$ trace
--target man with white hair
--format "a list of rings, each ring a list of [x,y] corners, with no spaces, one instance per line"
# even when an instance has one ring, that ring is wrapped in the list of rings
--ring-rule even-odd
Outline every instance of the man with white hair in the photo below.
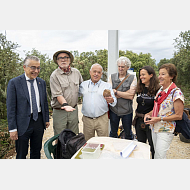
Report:
[[[133,109],[132,105],[137,85],[137,79],[135,75],[129,74],[128,70],[131,66],[131,61],[126,57],[121,57],[116,61],[118,68],[118,73],[111,74],[108,81],[112,86],[115,95],[117,99],[117,103],[116,106],[112,107],[110,105],[110,127],[111,125],[110,137],[113,137],[118,138],[118,133],[117,135],[120,119],[122,119],[122,125],[124,129],[125,133],[125,139],[130,139],[132,141],[133,137],[131,129],[133,113]]]
[[[83,101],[82,110],[83,118],[82,116],[83,126],[83,132],[85,136],[86,141],[95,136],[95,132],[96,130],[98,136],[107,136],[109,135],[108,126],[109,128],[108,109],[108,103],[111,107],[115,106],[117,101],[113,91],[110,84],[101,80],[101,75],[102,77],[103,70],[101,65],[97,63],[96,63],[91,66],[90,72],[91,78],[92,79],[82,82],[80,85],[79,89],[79,93],[83,95]],[[103,93],[105,89],[106,89],[112,93],[108,97],[104,97]]]

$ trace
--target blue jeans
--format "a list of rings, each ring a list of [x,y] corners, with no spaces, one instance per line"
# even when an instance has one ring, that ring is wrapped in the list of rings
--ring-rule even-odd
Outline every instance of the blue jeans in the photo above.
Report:
[[[118,137],[118,133],[117,135],[119,124],[121,118],[122,120],[122,122],[123,128],[125,132],[125,139],[127,139],[132,140],[133,138],[133,137],[131,129],[133,113],[125,115],[119,116],[110,110],[109,113],[110,111],[110,126],[111,128],[110,135],[108,136],[116,138]]]

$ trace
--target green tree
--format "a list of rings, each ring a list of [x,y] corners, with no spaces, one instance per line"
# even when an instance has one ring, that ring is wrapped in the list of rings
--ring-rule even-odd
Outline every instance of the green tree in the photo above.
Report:
[[[15,52],[18,47],[19,47],[17,43],[13,43],[13,42],[7,40],[6,38],[7,37],[2,34],[0,34],[0,76],[0,119],[6,119],[6,103],[7,87],[9,80],[21,74],[23,70],[22,67],[21,62],[20,64],[21,59],[19,58],[19,54],[18,54]]]
[[[123,51],[119,50],[119,57],[124,56],[125,56],[130,59],[131,63],[131,68],[134,68],[134,71],[138,73],[139,69],[143,67],[144,66],[148,65],[152,66],[156,71],[157,69],[156,60],[154,59],[152,59],[152,57],[150,53],[144,54],[142,52],[138,54],[131,51],[125,50],[127,51]]]
[[[172,63],[176,65],[178,73],[178,79],[177,81],[179,85],[183,85],[189,87],[190,87],[190,77],[189,73],[190,69],[190,30],[187,31],[183,32],[182,32],[178,35],[180,36],[175,39],[174,47],[176,48],[175,54],[174,52],[174,57],[172,61]]]
[[[93,64],[97,62],[97,57],[94,52],[82,52],[80,55],[80,56],[75,57],[75,58],[71,66],[72,66],[78,69],[80,72],[82,76],[84,81],[89,79],[90,77],[89,71],[92,65]]]
[[[165,59],[161,59],[157,66],[158,66],[158,68],[162,66],[164,64],[168,63],[172,63],[171,59],[169,59],[163,58]]]
[[[108,52],[105,48],[104,50],[95,50],[97,58],[97,63],[99,63],[103,68],[103,73],[102,80],[107,81],[107,77],[108,65]]]

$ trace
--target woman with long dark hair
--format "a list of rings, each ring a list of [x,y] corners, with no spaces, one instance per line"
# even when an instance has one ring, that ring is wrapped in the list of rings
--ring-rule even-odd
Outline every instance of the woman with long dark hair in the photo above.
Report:
[[[154,70],[151,66],[143,66],[139,71],[139,78],[136,91],[137,93],[137,104],[136,115],[133,121],[133,124],[135,127],[138,142],[139,141],[145,143],[148,141],[151,148],[152,158],[154,158],[154,148],[151,134],[151,130],[149,127],[149,125],[145,125],[144,120],[144,115],[152,110],[154,106],[154,99],[156,94],[160,87],[159,84],[158,79]]]

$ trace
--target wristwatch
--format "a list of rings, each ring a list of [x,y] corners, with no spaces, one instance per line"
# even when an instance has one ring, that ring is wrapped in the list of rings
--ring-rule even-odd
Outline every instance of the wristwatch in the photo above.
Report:
[[[117,95],[117,91],[115,91],[115,95]]]
[[[161,123],[163,123],[163,117],[161,115]]]
[[[68,106],[68,103],[63,103],[61,107]]]

